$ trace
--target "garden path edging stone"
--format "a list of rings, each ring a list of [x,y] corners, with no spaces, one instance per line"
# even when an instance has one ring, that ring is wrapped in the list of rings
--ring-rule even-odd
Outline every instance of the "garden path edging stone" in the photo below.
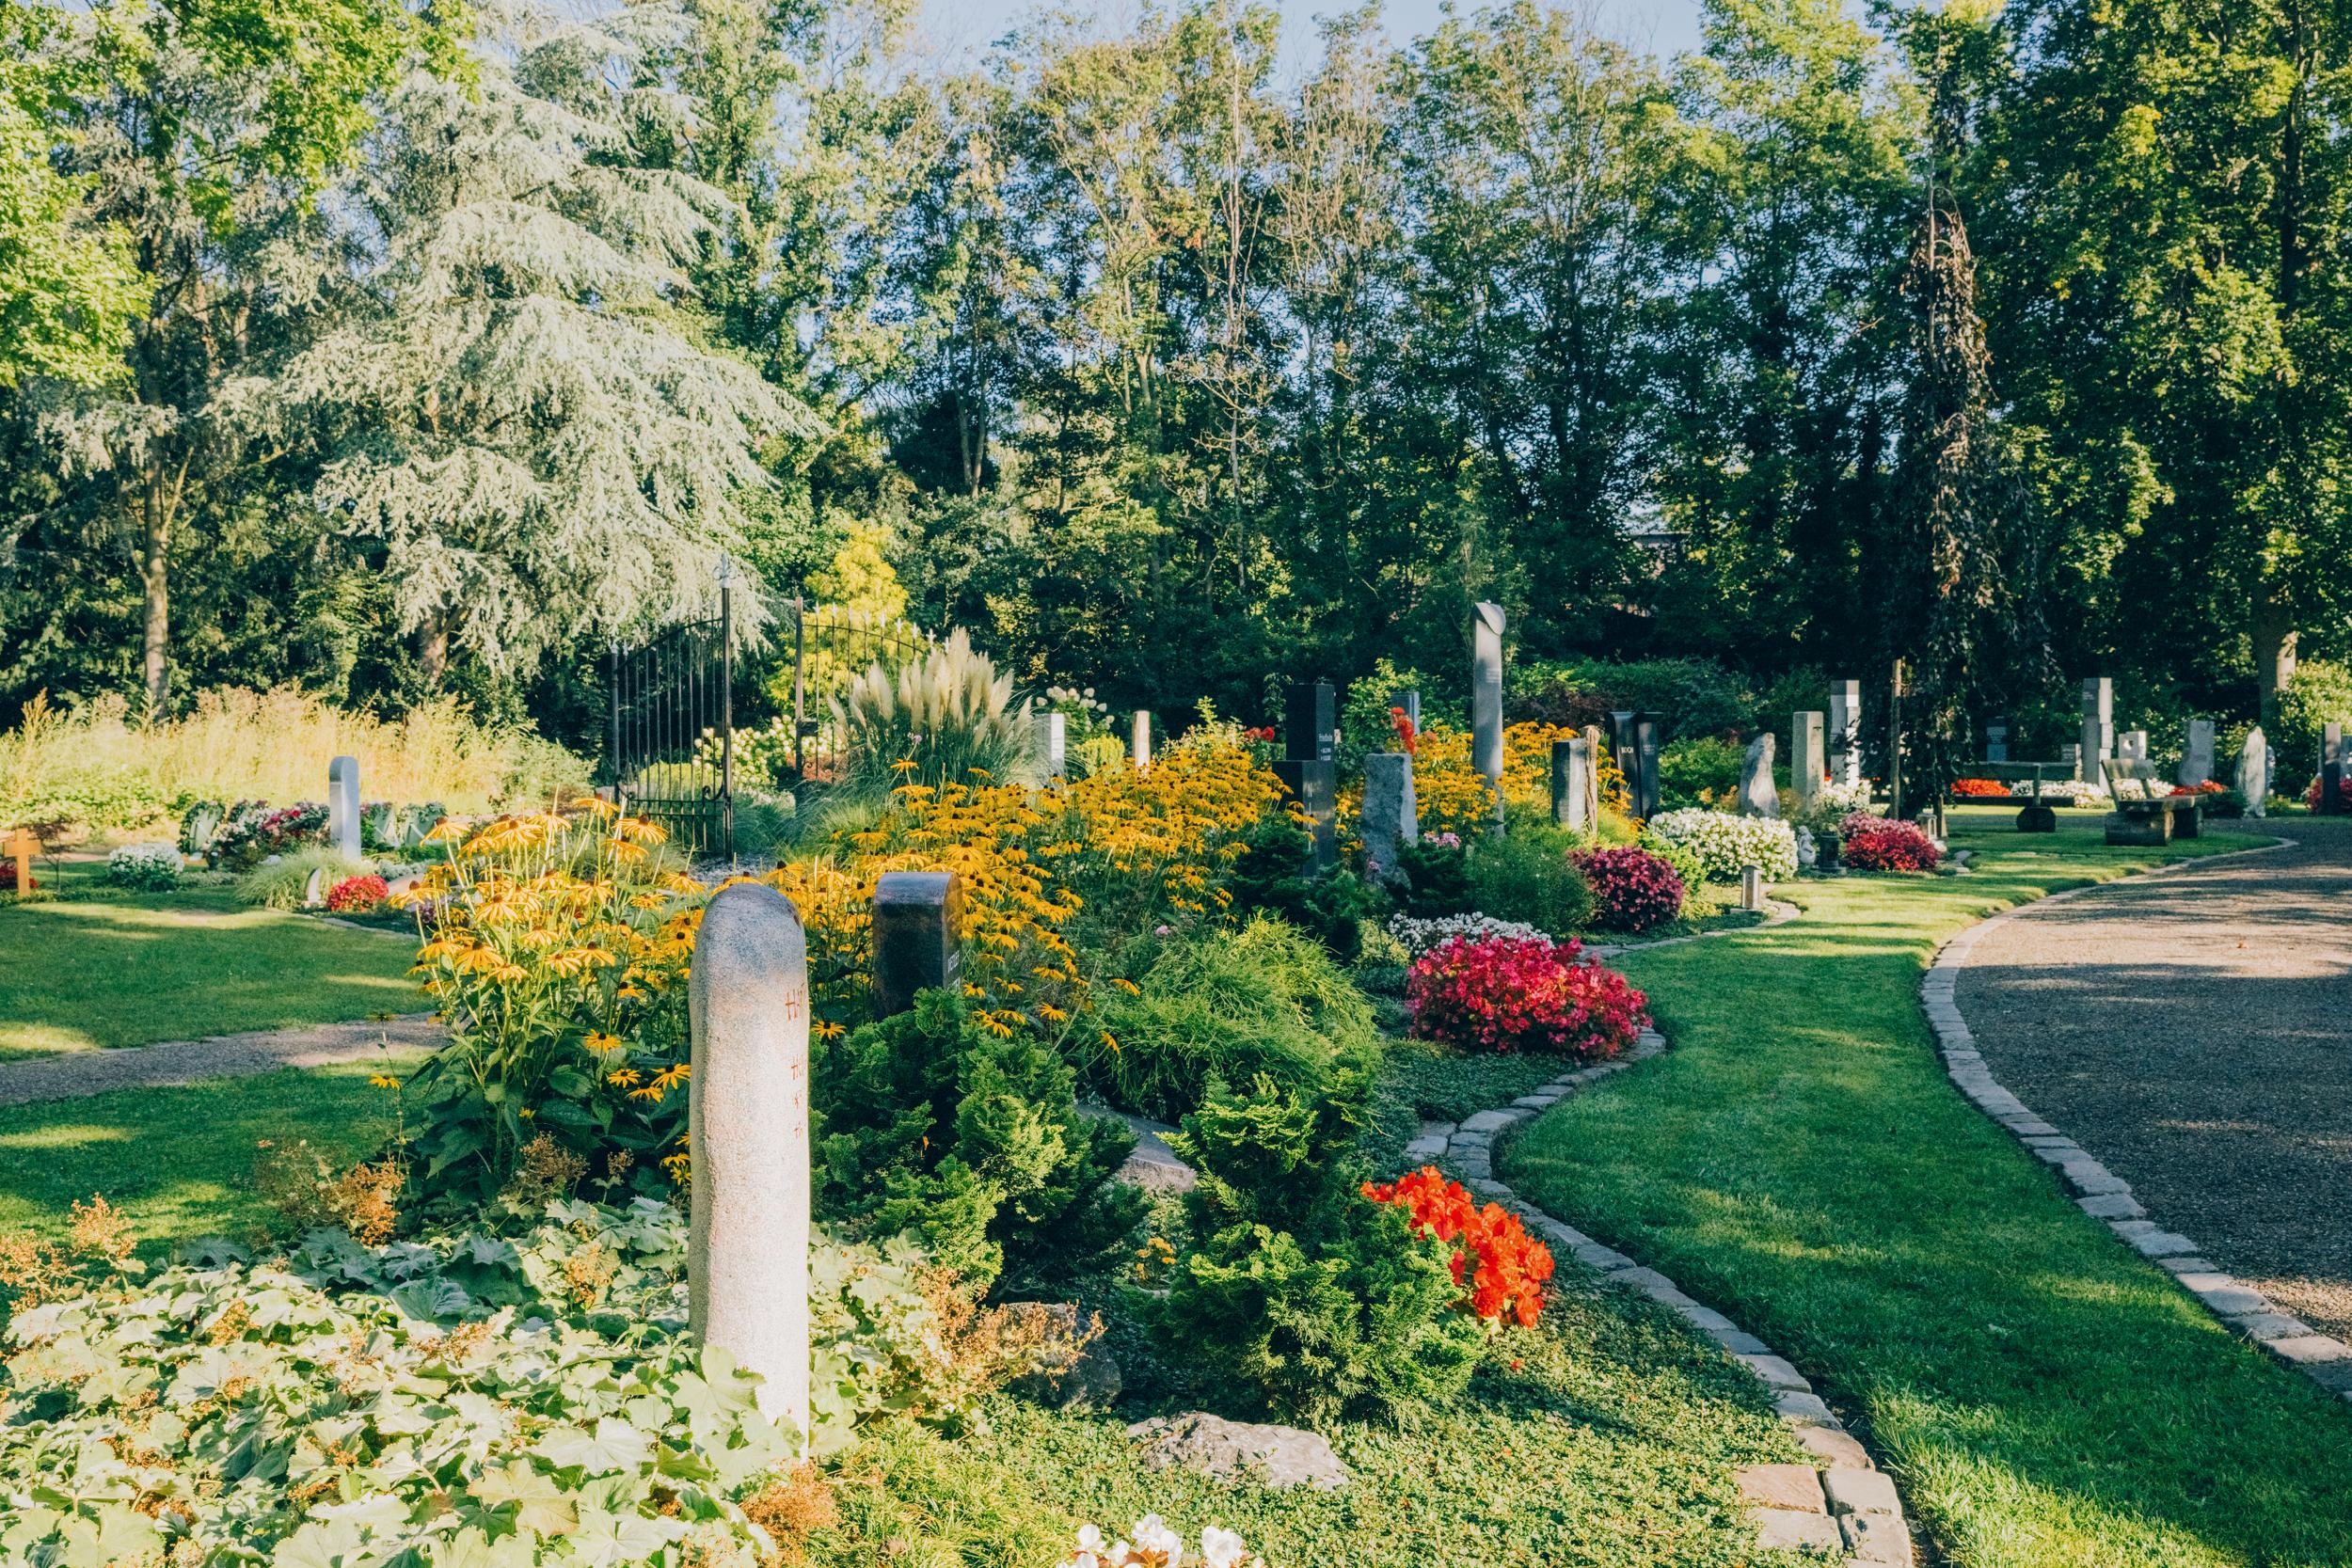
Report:
[[[1645,1030],[1626,1057],[1576,1069],[1502,1108],[1478,1113],[1458,1124],[1426,1122],[1404,1152],[1406,1160],[1443,1161],[1460,1172],[1470,1191],[1512,1212],[1558,1253],[1565,1251],[1610,1283],[1638,1291],[1677,1313],[1750,1370],[1772,1398],[1777,1415],[1812,1463],[1749,1465],[1735,1473],[1741,1493],[1754,1511],[1761,1548],[1825,1551],[1847,1562],[1909,1568],[1917,1560],[1896,1486],[1789,1361],[1722,1313],[1692,1298],[1665,1275],[1569,1227],[1525,1200],[1493,1175],[1494,1140],[1576,1093],[1667,1048],[1657,1030]]]
[[[2163,1269],[2227,1327],[2309,1376],[2326,1391],[2352,1404],[2352,1346],[2312,1328],[2203,1259],[2198,1243],[2151,1219],[2128,1184],[2054,1126],[2040,1117],[1994,1078],[1957,1004],[1957,981],[1984,935],[2026,911],[2113,885],[2111,881],[2067,889],[1991,915],[1945,942],[1920,984],[1922,1006],[1952,1083],[1987,1116],[2007,1130],[2035,1157],[2053,1166],[2084,1212],[2106,1224],[2117,1239]],[[2281,838],[2257,847],[2203,857],[2137,874],[2134,880],[2183,877],[2222,863],[2293,848],[2296,841]]]

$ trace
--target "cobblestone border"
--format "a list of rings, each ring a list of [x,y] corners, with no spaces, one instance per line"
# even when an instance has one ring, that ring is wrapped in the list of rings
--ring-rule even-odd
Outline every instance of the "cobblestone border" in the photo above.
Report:
[[[2352,1404],[2352,1346],[2311,1327],[2219,1269],[2186,1237],[2152,1221],[2128,1184],[2061,1132],[2037,1115],[1993,1077],[1956,1003],[1956,981],[1983,934],[2028,911],[2117,884],[2111,881],[2063,891],[1990,916],[1957,934],[1943,945],[1920,984],[1922,1005],[1952,1083],[1989,1117],[2009,1131],[2035,1157],[2052,1165],[2083,1212],[2106,1223],[2119,1240],[2163,1269],[2229,1328],[2314,1380],[2324,1389]],[[2280,838],[2268,845],[2210,856],[2142,873],[2133,880],[2189,875],[2220,863],[2294,847],[2296,841]]]
[[[1492,1173],[1496,1139],[1591,1085],[1663,1051],[1667,1042],[1656,1031],[1645,1031],[1626,1058],[1576,1069],[1500,1108],[1477,1112],[1459,1124],[1427,1122],[1404,1152],[1407,1161],[1443,1161],[1460,1171],[1469,1190],[1517,1213],[1556,1251],[1571,1255],[1597,1272],[1603,1281],[1634,1291],[1677,1312],[1748,1369],[1772,1394],[1777,1414],[1812,1463],[1750,1465],[1735,1473],[1741,1493],[1755,1510],[1760,1547],[1823,1551],[1844,1561],[1911,1568],[1915,1555],[1897,1488],[1791,1363],[1723,1314],[1692,1299],[1665,1275],[1573,1228],[1524,1200]]]

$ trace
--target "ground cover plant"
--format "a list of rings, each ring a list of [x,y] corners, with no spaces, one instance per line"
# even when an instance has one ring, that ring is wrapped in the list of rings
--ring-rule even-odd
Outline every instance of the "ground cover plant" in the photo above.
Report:
[[[0,910],[0,1059],[341,1021],[423,1010],[429,1004],[409,975],[412,948],[397,941],[242,905],[232,893],[219,887],[186,887],[173,893],[141,894],[90,887],[70,897]]]
[[[1917,1007],[1920,969],[1936,942],[1992,910],[2088,879],[2256,841],[2217,834],[2162,851],[2106,849],[2094,824],[2026,838],[2010,831],[2010,810],[1953,812],[1954,841],[1975,851],[1967,878],[1853,879],[1799,886],[1806,917],[1791,925],[1619,958],[1659,1009],[1676,1048],[1642,1069],[1549,1112],[1505,1154],[1505,1178],[1551,1212],[1645,1259],[1788,1354],[1854,1417],[1899,1474],[1907,1498],[1950,1560],[1995,1568],[2338,1562],[2352,1555],[2352,1448],[2343,1409],[2239,1340],[2061,1195],[2050,1174],[1949,1087]]]

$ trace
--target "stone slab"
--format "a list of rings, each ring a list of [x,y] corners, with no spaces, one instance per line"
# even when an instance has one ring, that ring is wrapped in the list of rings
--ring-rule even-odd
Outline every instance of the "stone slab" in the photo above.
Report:
[[[1822,1479],[1822,1485],[1833,1513],[1864,1513],[1900,1514],[1900,1501],[1891,1479],[1877,1470],[1844,1469],[1826,1472]]]
[[[1808,1426],[1795,1429],[1792,1435],[1798,1446],[1828,1466],[1834,1468],[1871,1469],[1875,1467],[1867,1450],[1850,1433],[1841,1428]]]
[[[1765,1550],[1837,1553],[1844,1549],[1844,1538],[1837,1524],[1825,1514],[1810,1513],[1791,1510],[1757,1509],[1755,1514],[1758,1531],[1758,1545]]]
[[[1743,1498],[1758,1508],[1784,1510],[1819,1514],[1828,1513],[1820,1471],[1806,1464],[1763,1464],[1744,1466],[1735,1470],[1733,1478]]]

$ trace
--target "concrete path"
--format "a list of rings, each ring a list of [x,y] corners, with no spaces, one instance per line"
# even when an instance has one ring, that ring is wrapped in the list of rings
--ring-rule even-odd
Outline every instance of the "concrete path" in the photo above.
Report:
[[[0,1105],[79,1097],[120,1089],[184,1085],[213,1079],[246,1076],[284,1068],[311,1068],[394,1053],[407,1058],[440,1044],[448,1031],[428,1014],[409,1014],[388,1020],[309,1025],[126,1048],[62,1053],[52,1057],[0,1064]]]
[[[2028,911],[1986,931],[1957,975],[1956,1001],[1994,1079],[2129,1184],[2156,1224],[2192,1235],[2219,1267],[2313,1325],[2342,1337],[2352,1333],[2352,822],[2296,816],[2270,825],[2296,847],[2146,881],[2129,879]]]

